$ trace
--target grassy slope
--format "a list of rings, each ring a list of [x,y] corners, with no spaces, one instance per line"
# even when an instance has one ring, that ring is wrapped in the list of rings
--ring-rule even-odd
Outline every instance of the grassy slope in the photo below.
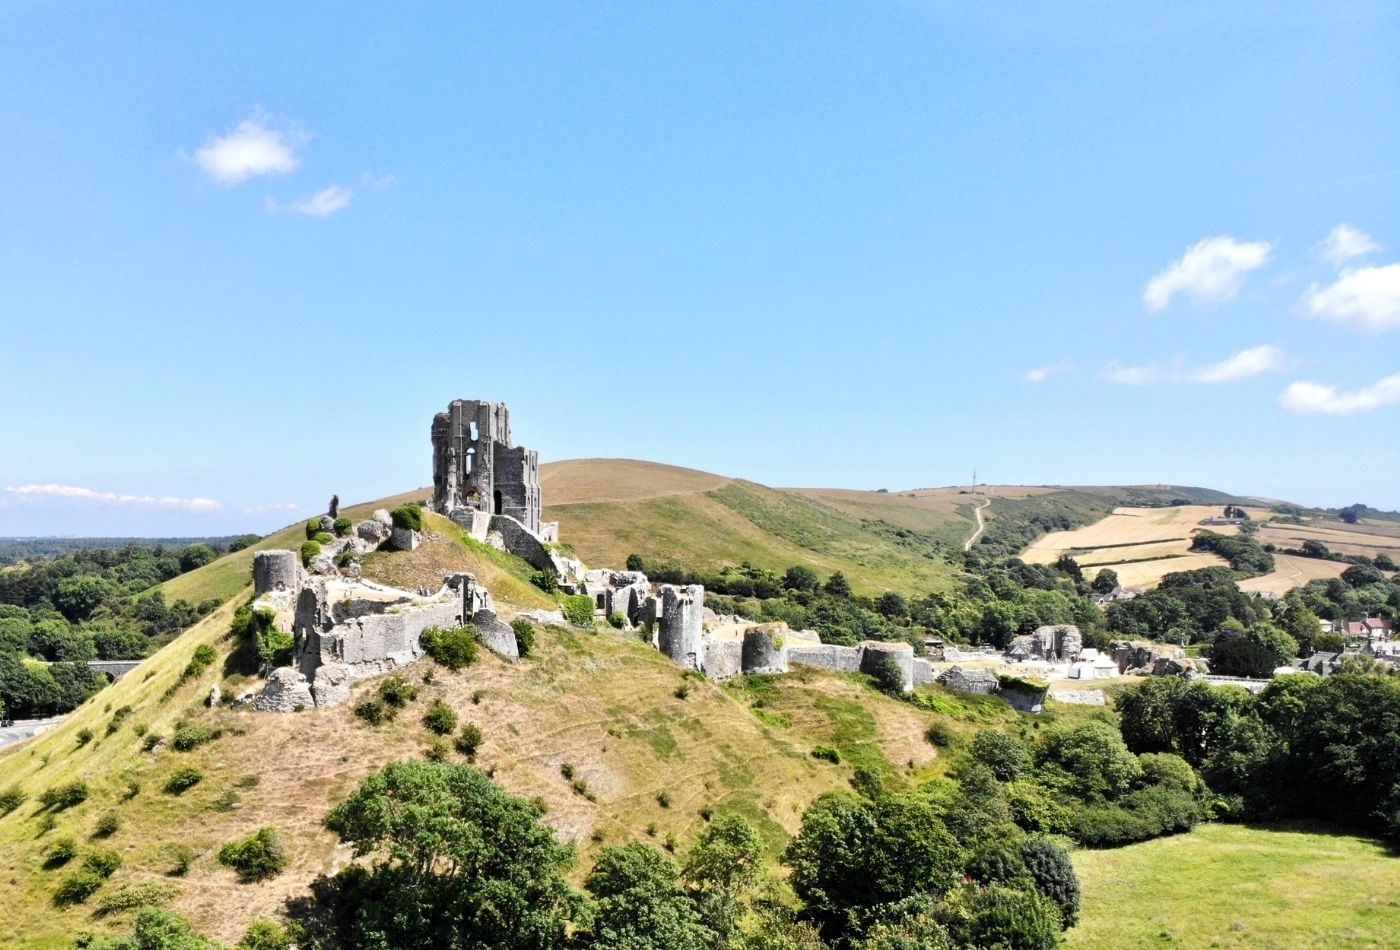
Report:
[[[759,825],[775,855],[814,796],[845,784],[854,765],[871,765],[893,774],[934,775],[943,769],[938,753],[922,736],[936,718],[963,734],[982,723],[1013,725],[1019,716],[995,701],[969,702],[943,695],[944,713],[936,716],[880,696],[855,677],[808,672],[765,682],[726,686],[697,681],[685,700],[675,697],[681,671],[630,635],[543,630],[536,658],[512,665],[487,654],[476,666],[455,675],[439,670],[413,706],[388,726],[373,730],[353,717],[352,706],[280,716],[203,707],[203,699],[224,674],[221,662],[168,694],[197,644],[213,644],[223,657],[234,649],[225,637],[234,606],[249,590],[244,584],[228,603],[44,735],[0,754],[1,787],[19,786],[30,799],[0,823],[0,946],[61,947],[78,929],[119,927],[122,921],[94,917],[93,905],[56,909],[49,898],[65,871],[42,868],[42,850],[58,835],[71,834],[85,844],[99,817],[112,810],[122,822],[117,834],[104,844],[121,852],[126,863],[104,890],[132,880],[160,877],[169,865],[161,846],[181,841],[199,853],[187,878],[169,878],[181,888],[173,906],[219,937],[235,940],[252,918],[276,915],[284,900],[347,859],[319,824],[328,809],[369,772],[394,759],[420,754],[430,738],[418,721],[430,700],[440,697],[482,728],[487,740],[479,759],[509,791],[547,801],[547,821],[584,853],[580,874],[598,843],[640,839],[661,843],[673,832],[682,849],[703,824],[701,807],[740,812]],[[514,597],[523,567],[438,529],[438,538],[414,552],[369,559],[368,573],[408,581],[454,568],[472,570],[489,582],[506,610],[527,605]],[[293,861],[286,873],[261,885],[240,885],[213,857],[220,844],[267,823],[280,828]],[[168,736],[179,717],[224,726],[225,737],[191,752],[141,752],[136,723]],[[42,790],[78,777],[93,790],[87,802],[57,816],[57,828],[43,833],[37,799]],[[238,579],[227,563],[215,563],[185,579],[186,589],[208,597]],[[160,790],[171,771],[184,764],[197,764],[207,777],[178,799]],[[595,804],[572,792],[559,771],[568,761],[597,797]],[[845,763],[838,767],[809,757],[814,744],[836,745]],[[134,712],[113,735],[105,735],[114,710],[129,705]],[[97,738],[80,748],[76,736],[85,728]],[[141,791],[128,802],[122,794],[133,780]],[[430,667],[421,662],[407,672],[416,679]],[[356,687],[357,697],[376,688],[370,680]],[[671,796],[668,809],[656,800],[663,790]]]
[[[1238,948],[1395,948],[1400,935],[1400,860],[1374,841],[1337,834],[1208,824],[1189,834],[1109,851],[1080,851],[1075,860],[1084,891],[1085,916],[1066,942],[1070,948],[1207,947]]]

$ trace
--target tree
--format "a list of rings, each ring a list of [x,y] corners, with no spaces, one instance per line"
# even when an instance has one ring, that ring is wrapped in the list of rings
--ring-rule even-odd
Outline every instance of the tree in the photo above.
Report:
[[[811,569],[803,565],[794,565],[787,568],[781,585],[788,590],[803,592],[815,592],[820,587],[820,580],[817,574]]]
[[[847,580],[842,572],[838,571],[832,574],[824,586],[824,590],[829,594],[835,597],[848,598],[852,595],[852,590]]]
[[[585,887],[594,899],[589,922],[575,937],[575,946],[589,950],[707,950],[715,935],[703,925],[695,906],[680,885],[677,869],[671,860],[652,846],[635,842],[627,845],[605,848],[585,881]]]
[[[1077,584],[1082,584],[1084,579],[1082,569],[1076,560],[1068,554],[1060,556],[1055,563],[1055,568],[1069,577]]]
[[[1041,837],[1031,837],[1023,840],[1020,846],[1020,854],[1038,889],[1060,908],[1064,928],[1072,927],[1077,922],[1081,901],[1080,885],[1069,854],[1063,846],[1053,839]]]
[[[211,547],[201,544],[195,544],[184,549],[180,555],[180,566],[183,573],[195,570],[215,560],[219,556]]]
[[[78,623],[85,621],[107,600],[117,594],[117,585],[103,577],[95,574],[86,574],[59,580],[51,599],[60,612],[71,622]]]
[[[1368,506],[1361,503],[1357,503],[1343,508],[1338,511],[1338,515],[1339,519],[1348,524],[1356,524],[1364,514]]]
[[[1044,735],[1037,756],[1040,765],[1059,773],[1061,781],[1076,797],[1088,800],[1116,799],[1131,789],[1141,776],[1141,768],[1135,756],[1129,751],[1117,729],[1101,721],[1090,721],[1076,725],[1052,729]]]
[[[365,779],[354,793],[330,812],[326,824],[360,856],[379,855],[372,869],[342,872],[339,902],[348,922],[347,943],[424,950],[444,946],[461,950],[546,950],[563,946],[565,926],[577,899],[564,877],[574,853],[555,839],[552,831],[540,823],[537,805],[508,795],[474,767],[462,764],[415,761],[394,763]]]
[[[97,650],[92,638],[87,634],[70,626],[64,620],[46,620],[36,624],[30,638],[30,651],[52,662],[71,661],[83,662],[97,658]]]
[[[842,792],[819,797],[805,812],[800,830],[787,847],[783,859],[792,869],[791,884],[805,904],[802,916],[816,925],[825,941],[838,942],[853,936],[880,916],[880,909],[912,895],[942,896],[961,878],[963,857],[960,847],[941,820],[937,806],[927,798],[913,793],[898,793],[870,801]]]
[[[690,887],[703,920],[718,936],[722,945],[726,945],[734,935],[743,912],[743,899],[763,877],[763,839],[756,829],[740,815],[726,814],[715,819],[696,842],[684,866],[683,877]]]
[[[1016,950],[1052,950],[1059,946],[1063,922],[1057,905],[1037,890],[1018,890],[1000,886],[984,887],[969,886],[960,893],[960,912],[950,923],[950,932],[961,946],[1009,948]]]
[[[1293,659],[1298,653],[1298,642],[1276,626],[1266,623],[1256,623],[1242,633],[1231,630],[1222,632],[1217,638],[1211,652],[1211,670],[1221,675],[1263,678],[1270,677],[1275,669]]]
[[[1366,565],[1353,565],[1342,572],[1341,578],[1352,587],[1357,588],[1384,582],[1385,578],[1382,572],[1373,567]]]
[[[977,733],[971,744],[970,751],[973,758],[987,766],[998,781],[1014,781],[1032,764],[1028,749],[1018,740],[997,730],[982,730]]]
[[[634,553],[627,556],[626,563],[626,568],[628,571],[645,572],[645,563],[643,559],[639,554]]]
[[[145,906],[135,912],[131,936],[94,936],[81,938],[77,945],[89,950],[222,950],[223,945],[198,934],[187,920],[169,911],[152,906]]]
[[[1102,568],[1097,572],[1091,585],[1092,592],[1099,594],[1109,594],[1120,585],[1118,575],[1110,568]]]
[[[880,595],[875,604],[876,611],[887,618],[898,620],[907,617],[909,613],[908,603],[902,595],[894,591],[886,591]]]
[[[138,631],[124,628],[114,629],[101,627],[85,631],[91,636],[98,658],[106,660],[126,660],[143,658],[149,650],[150,643],[147,637]]]

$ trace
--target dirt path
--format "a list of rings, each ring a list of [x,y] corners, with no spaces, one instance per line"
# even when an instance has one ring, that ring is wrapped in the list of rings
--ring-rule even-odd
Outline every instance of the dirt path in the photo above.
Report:
[[[990,498],[984,498],[981,504],[974,508],[977,525],[976,529],[963,546],[966,553],[985,530],[985,523],[982,511],[990,505]]]

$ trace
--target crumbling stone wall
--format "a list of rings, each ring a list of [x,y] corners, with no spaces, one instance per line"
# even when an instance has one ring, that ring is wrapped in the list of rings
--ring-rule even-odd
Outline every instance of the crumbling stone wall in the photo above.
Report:
[[[729,679],[739,675],[743,672],[741,658],[741,643],[736,640],[718,640],[706,638],[704,642],[704,660],[703,671],[710,678],[721,681]]]
[[[255,598],[274,592],[296,592],[301,586],[302,570],[298,554],[289,550],[274,549],[255,553],[253,563],[253,574]]]
[[[700,585],[679,586],[663,585],[660,590],[660,615],[657,624],[658,648],[675,662],[689,669],[701,670],[704,656],[702,640],[703,630],[704,588]]]
[[[769,626],[749,629],[744,633],[742,643],[742,671],[746,674],[760,674],[785,673],[789,671],[789,646],[787,634],[780,629]]]
[[[788,653],[789,664],[802,665],[842,672],[859,672],[862,652],[859,647],[853,647],[828,644],[814,645],[790,646]]]
[[[885,664],[893,664],[900,673],[903,691],[907,692],[913,689],[914,681],[913,668],[914,658],[912,646],[907,643],[868,641],[861,644],[861,671],[873,675]]]

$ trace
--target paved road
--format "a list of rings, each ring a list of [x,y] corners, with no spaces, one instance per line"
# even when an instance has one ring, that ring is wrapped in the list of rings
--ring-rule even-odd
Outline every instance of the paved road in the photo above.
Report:
[[[54,725],[62,721],[62,717],[40,720],[17,720],[14,726],[6,728],[0,728],[0,747],[21,741],[37,735]]]
[[[978,526],[974,532],[964,544],[964,551],[970,551],[971,546],[973,545],[983,532],[985,528],[985,524],[982,511],[990,505],[990,499],[986,497],[981,504],[975,507],[974,512]]]

